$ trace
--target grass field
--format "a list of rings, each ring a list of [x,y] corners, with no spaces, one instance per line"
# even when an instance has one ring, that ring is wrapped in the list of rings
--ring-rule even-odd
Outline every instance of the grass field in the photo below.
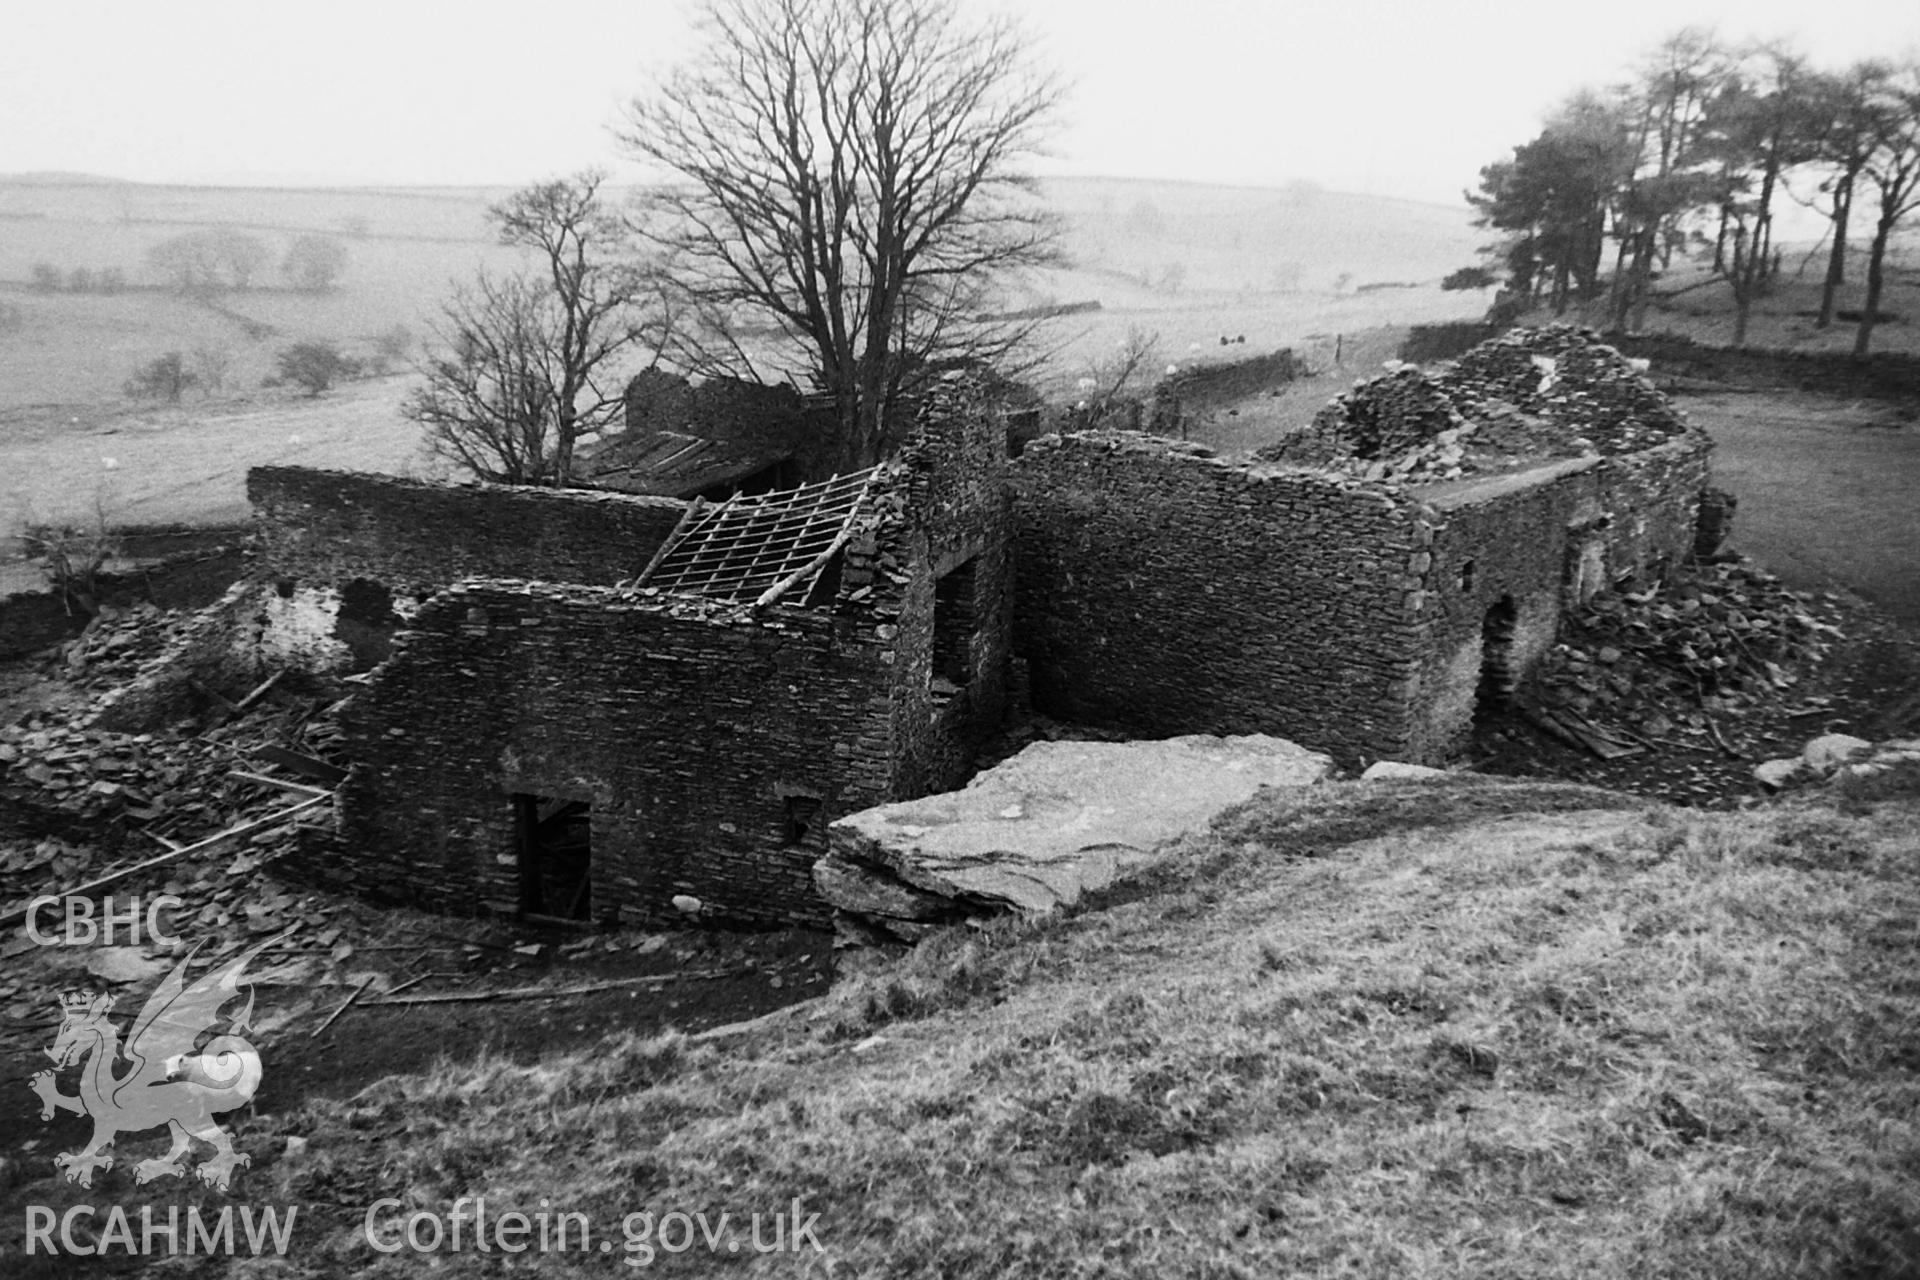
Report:
[[[270,368],[273,350],[299,339],[324,338],[355,348],[398,324],[422,334],[452,281],[469,279],[480,265],[505,268],[516,256],[493,242],[484,210],[505,191],[179,188],[126,183],[0,183],[0,301],[18,309],[17,324],[0,336],[0,408],[32,404],[114,405],[134,368],[167,350],[214,346],[231,355],[236,389],[253,389]],[[1090,179],[1051,182],[1047,196],[1064,218],[1067,267],[1023,280],[1003,302],[1011,309],[1046,304],[1099,302],[1103,310],[1058,326],[1046,336],[1055,378],[1068,379],[1135,325],[1160,334],[1169,361],[1210,350],[1224,333],[1264,349],[1300,342],[1308,332],[1478,314],[1486,298],[1437,290],[1441,275],[1470,260],[1479,237],[1463,210],[1299,188],[1287,191]],[[270,271],[251,289],[220,294],[221,312],[167,293],[146,262],[150,249],[169,237],[212,226],[255,234],[278,259],[295,235],[316,232],[338,237],[349,256],[338,290],[318,296],[291,291]],[[33,291],[28,284],[38,263],[70,271],[119,269],[133,288],[117,295]]]
[[[530,1064],[463,1052],[438,1071],[386,1078],[348,1101],[321,1100],[245,1122],[254,1200],[302,1206],[292,1265],[314,1274],[494,1275],[498,1260],[471,1250],[375,1255],[364,1208],[385,1195],[409,1198],[373,1226],[388,1241],[415,1211],[447,1219],[458,1205],[585,1215],[587,1257],[607,1252],[666,1274],[978,1277],[1684,1277],[1911,1276],[1920,1265],[1920,991],[1917,987],[1920,813],[1911,800],[1694,815],[1571,786],[1467,783],[1341,784],[1260,796],[1188,846],[1172,870],[1071,919],[944,935],[783,1023],[721,1044],[626,1036]],[[798,1256],[751,1251],[746,1221],[797,1204],[812,1228]],[[723,1243],[708,1252],[690,1222],[698,1212]],[[86,1194],[56,1185],[56,1209]],[[727,1251],[723,1211],[743,1243]]]
[[[1712,435],[1716,443],[1714,475],[1742,501],[1735,520],[1735,542],[1797,588],[1822,590],[1843,586],[1857,591],[1920,632],[1920,446],[1920,423],[1882,403],[1842,403],[1803,392],[1683,396],[1680,406]]]

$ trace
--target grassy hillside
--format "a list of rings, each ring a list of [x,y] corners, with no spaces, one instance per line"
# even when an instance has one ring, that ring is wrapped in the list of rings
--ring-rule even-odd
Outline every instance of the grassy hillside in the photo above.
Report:
[[[1303,183],[1284,189],[1226,187],[1116,179],[1062,179],[1048,182],[1045,195],[1063,216],[1069,268],[1028,280],[1026,304],[1099,302],[1099,312],[1066,317],[1054,326],[1050,387],[1058,393],[1134,329],[1160,336],[1159,354],[1168,364],[1294,347],[1330,364],[1334,335],[1417,322],[1478,317],[1491,299],[1481,292],[1442,292],[1437,284],[1449,271],[1472,261],[1483,237],[1460,208],[1324,191]],[[1221,336],[1246,339],[1246,346],[1218,347]]]
[[[0,335],[0,408],[32,404],[113,405],[123,400],[122,385],[137,366],[168,350],[217,349],[231,361],[225,395],[251,391],[271,372],[273,352],[297,340],[325,339],[365,351],[375,336],[402,324],[419,336],[453,280],[470,278],[479,265],[508,266],[516,255],[493,244],[484,215],[486,203],[502,193],[479,191],[311,191],[157,187],[138,184],[0,184],[0,308],[11,308],[13,318]],[[253,235],[267,247],[272,259],[250,290],[225,292],[204,303],[173,294],[147,262],[152,247],[184,232],[220,226]],[[346,248],[347,265],[335,291],[317,295],[286,289],[278,263],[295,236],[315,233],[333,236]],[[28,284],[37,265],[53,266],[65,280],[76,270],[121,272],[130,287],[122,293],[35,291]]]
[[[485,1197],[490,1212],[578,1211],[614,1252],[667,1274],[965,1276],[1765,1277],[1914,1275],[1920,1267],[1920,865],[1920,819],[1910,798],[1701,815],[1564,785],[1345,784],[1257,798],[1187,847],[1178,868],[1067,920],[941,936],[784,1021],[720,1042],[612,1036],[598,1050],[521,1065],[462,1054],[434,1073],[385,1079],[357,1096],[251,1122],[252,1149],[299,1148],[250,1169],[249,1199],[306,1206],[289,1260],[301,1273],[492,1274],[498,1261],[477,1253],[377,1256],[365,1239],[366,1206],[393,1197],[372,1221],[389,1242],[408,1212],[450,1217],[461,1197]],[[739,1241],[753,1212],[788,1211],[797,1197],[823,1253],[666,1252],[667,1214],[729,1215]]]
[[[0,310],[12,309],[0,335],[0,408],[32,404],[112,405],[133,368],[170,349],[219,348],[233,360],[229,393],[254,388],[270,369],[272,352],[294,340],[321,337],[360,347],[398,323],[420,334],[453,280],[469,278],[481,263],[504,267],[513,255],[493,244],[484,209],[505,191],[476,189],[265,189],[157,186],[53,177],[0,183]],[[1242,333],[1257,347],[1299,343],[1308,333],[1476,314],[1485,304],[1480,294],[1439,294],[1437,279],[1469,258],[1477,238],[1463,210],[1297,188],[1284,191],[1111,180],[1058,180],[1045,193],[1064,216],[1067,267],[1019,283],[1004,300],[1009,309],[1097,301],[1102,311],[1058,325],[1047,337],[1058,376],[1066,379],[1136,325],[1161,334],[1170,360]],[[151,248],[172,236],[213,226],[243,231],[266,243],[276,265],[295,235],[334,235],[347,247],[348,265],[337,290],[318,297],[287,290],[275,269],[263,272],[254,289],[220,295],[219,310],[169,294],[147,262]],[[68,279],[75,270],[121,272],[130,288],[118,294],[33,291],[28,285],[41,263]],[[1369,290],[1368,284],[1419,285]]]
[[[1783,272],[1767,295],[1755,301],[1750,317],[1746,345],[1754,348],[1851,352],[1857,325],[1839,319],[1823,330],[1816,326],[1827,259],[1825,245],[1790,244],[1783,247]],[[1736,315],[1729,286],[1702,263],[1677,261],[1655,287],[1642,330],[1683,335],[1707,345],[1731,346]],[[1885,289],[1879,309],[1893,315],[1875,326],[1871,343],[1872,351],[1920,352],[1920,230],[1917,226],[1891,238],[1885,262]],[[1849,246],[1846,282],[1835,296],[1838,311],[1863,308],[1869,246],[1856,238]],[[1572,309],[1565,319],[1604,328],[1611,319],[1605,301]],[[1522,323],[1545,323],[1553,318],[1543,310],[1525,317]]]

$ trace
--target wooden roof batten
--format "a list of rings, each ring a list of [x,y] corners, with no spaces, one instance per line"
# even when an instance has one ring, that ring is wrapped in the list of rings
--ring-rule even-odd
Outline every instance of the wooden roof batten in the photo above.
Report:
[[[761,608],[805,584],[808,591],[850,540],[881,467],[875,467],[796,488],[751,496],[736,496],[718,504],[693,504],[649,564],[633,582],[634,587],[700,595]]]

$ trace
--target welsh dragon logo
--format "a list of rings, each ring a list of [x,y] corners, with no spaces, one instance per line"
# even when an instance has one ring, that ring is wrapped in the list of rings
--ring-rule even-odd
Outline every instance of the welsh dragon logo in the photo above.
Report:
[[[108,1015],[116,1002],[113,996],[70,991],[59,998],[64,1019],[49,1055],[56,1069],[36,1072],[28,1082],[43,1104],[43,1122],[63,1110],[92,1118],[92,1140],[80,1150],[55,1156],[68,1181],[91,1188],[94,1169],[111,1169],[115,1135],[168,1126],[174,1143],[165,1156],[139,1161],[134,1170],[136,1183],[183,1175],[193,1138],[212,1145],[216,1153],[198,1166],[194,1173],[209,1186],[226,1191],[234,1167],[250,1164],[250,1157],[234,1150],[230,1137],[212,1119],[251,1100],[262,1078],[261,1058],[252,1044],[234,1032],[248,1030],[254,1002],[250,983],[246,1008],[218,1035],[196,1051],[195,1044],[219,1019],[219,1009],[238,994],[246,963],[285,934],[264,941],[188,985],[185,974],[193,953],[182,959],[146,1002],[133,1023],[124,1048]],[[83,1060],[77,1096],[59,1093],[55,1073]],[[122,1056],[130,1065],[122,1075],[114,1072]]]

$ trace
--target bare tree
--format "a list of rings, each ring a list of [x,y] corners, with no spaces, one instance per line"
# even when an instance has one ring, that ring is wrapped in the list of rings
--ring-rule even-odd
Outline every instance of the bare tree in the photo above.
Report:
[[[532,250],[537,266],[502,278],[482,272],[471,286],[458,288],[432,329],[438,347],[421,364],[426,382],[408,397],[402,413],[425,428],[431,450],[482,479],[506,483],[560,485],[568,481],[576,440],[616,419],[622,407],[622,386],[614,367],[626,349],[646,341],[657,351],[664,338],[660,313],[646,305],[658,289],[651,273],[619,257],[626,231],[600,198],[604,175],[592,172],[523,189],[490,210],[503,243]]]
[[[170,403],[178,403],[185,389],[196,384],[198,376],[190,369],[181,353],[176,350],[167,352],[139,366],[125,385],[125,393],[131,398],[158,399]]]
[[[1753,305],[1772,285],[1774,203],[1786,171],[1817,158],[1820,127],[1811,109],[1813,80],[1801,56],[1778,46],[1755,50],[1741,62],[1709,105],[1701,127],[1702,153],[1720,169],[1719,226],[1714,246],[1713,271],[1729,283],[1735,303],[1734,348],[1744,346]]]
[[[1636,83],[1625,90],[1633,145],[1640,158],[1616,201],[1615,232],[1620,244],[1613,279],[1611,328],[1637,331],[1643,324],[1656,260],[1665,262],[1684,239],[1682,223],[1691,212],[1710,199],[1717,180],[1700,169],[1700,136],[1709,103],[1722,90],[1730,70],[1728,58],[1710,31],[1687,27],[1661,43],[1643,65]]]
[[[1855,339],[1854,355],[1867,355],[1884,290],[1884,261],[1888,243],[1896,227],[1920,205],[1920,59],[1897,67],[1878,85],[1872,101],[1874,147],[1861,173],[1874,188],[1877,217],[1868,259],[1866,295]]]
[[[1819,73],[1809,88],[1810,110],[1821,124],[1817,159],[1825,173],[1819,191],[1829,199],[1826,215],[1833,229],[1817,327],[1823,329],[1832,323],[1838,289],[1844,282],[1849,225],[1859,176],[1874,151],[1875,132],[1872,106],[1876,87],[1887,73],[1882,65],[1862,62],[1841,74]]]
[[[245,291],[270,256],[267,246],[255,236],[226,227],[214,227],[180,234],[154,245],[147,254],[149,265],[181,292],[191,294],[211,293],[228,286]]]
[[[1090,361],[1081,377],[1076,380],[1076,427],[1094,428],[1110,424],[1113,419],[1125,417],[1128,405],[1138,403],[1158,359],[1160,334],[1132,325],[1109,355]]]
[[[348,255],[345,246],[331,236],[310,233],[296,237],[289,246],[281,264],[282,274],[294,288],[307,292],[323,293],[332,289],[345,269]]]
[[[210,398],[223,390],[233,362],[233,354],[230,348],[216,344],[202,344],[194,348],[191,354],[192,380],[200,386],[203,395]]]
[[[664,254],[690,320],[669,355],[692,372],[809,379],[833,400],[842,461],[861,466],[884,454],[892,407],[945,359],[999,359],[1019,344],[1033,323],[985,319],[983,299],[997,276],[1055,261],[1056,222],[1039,207],[1017,164],[1039,147],[1062,96],[1056,80],[1034,67],[1025,38],[1010,21],[963,22],[955,0],[707,0],[701,14],[704,49],[630,109],[622,139],[631,151],[678,176],[657,198],[640,225]]]

